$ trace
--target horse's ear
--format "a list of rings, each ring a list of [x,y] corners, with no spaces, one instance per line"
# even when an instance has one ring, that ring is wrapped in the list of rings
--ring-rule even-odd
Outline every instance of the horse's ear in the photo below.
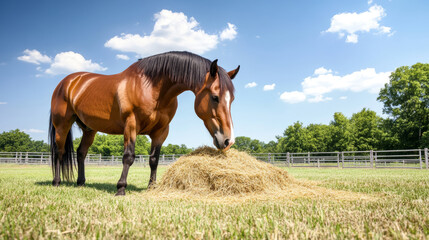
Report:
[[[215,77],[217,72],[218,72],[218,67],[217,63],[218,59],[214,60],[211,64],[210,69],[210,75],[213,77]]]
[[[228,73],[228,74],[231,79],[231,80],[235,78],[235,77],[239,71],[240,67],[240,64],[236,69],[229,72]]]

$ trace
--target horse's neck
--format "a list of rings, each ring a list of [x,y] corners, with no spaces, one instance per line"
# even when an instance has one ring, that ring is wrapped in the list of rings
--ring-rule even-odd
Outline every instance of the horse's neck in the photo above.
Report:
[[[167,105],[176,100],[177,96],[186,91],[193,91],[195,90],[190,88],[190,87],[183,83],[175,83],[171,81],[168,79],[162,79],[164,80],[160,81],[160,86],[154,91],[159,91],[158,98],[158,102],[163,103]]]

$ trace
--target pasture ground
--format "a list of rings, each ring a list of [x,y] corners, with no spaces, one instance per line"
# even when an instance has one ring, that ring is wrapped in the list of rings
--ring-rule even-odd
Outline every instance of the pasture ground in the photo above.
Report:
[[[116,183],[121,173],[122,167],[88,166],[86,170],[87,186],[77,188],[75,183],[62,183],[61,187],[55,188],[50,186],[52,178],[50,168],[46,166],[0,165],[0,238],[5,239],[25,238],[29,239],[48,238],[84,239],[91,238],[138,238],[149,239],[168,238],[190,239],[223,238],[267,238],[274,239],[289,238],[306,239],[310,238],[327,239],[362,238],[425,239],[429,238],[429,170],[395,169],[341,169],[289,168],[288,172],[297,179],[310,180],[312,184],[332,189],[363,193],[372,196],[375,200],[341,201],[337,200],[300,198],[263,201],[224,202],[201,200],[161,200],[148,196],[146,189],[150,169],[138,166],[131,167],[128,179],[127,197],[114,197],[116,190]],[[158,170],[159,178],[164,173],[165,167]]]

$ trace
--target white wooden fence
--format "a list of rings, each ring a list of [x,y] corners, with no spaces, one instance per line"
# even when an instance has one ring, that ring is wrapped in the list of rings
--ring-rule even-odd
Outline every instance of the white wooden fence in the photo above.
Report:
[[[423,149],[393,150],[346,151],[342,152],[317,152],[295,153],[253,153],[252,155],[259,160],[286,167],[320,167],[355,168],[406,168],[429,169],[428,157],[429,158],[428,148]],[[0,152],[0,164],[50,164],[51,158],[50,153],[44,152]],[[86,164],[103,165],[115,165],[122,164],[122,156],[103,156],[89,153],[85,160]],[[158,163],[165,166],[175,161],[182,155],[161,155]],[[134,164],[148,166],[149,155],[137,155]]]

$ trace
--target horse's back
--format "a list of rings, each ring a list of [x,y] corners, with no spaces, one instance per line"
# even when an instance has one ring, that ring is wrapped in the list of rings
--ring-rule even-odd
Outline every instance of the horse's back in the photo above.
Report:
[[[121,126],[120,111],[117,95],[118,84],[123,80],[117,75],[105,75],[86,72],[78,72],[69,75],[60,82],[55,90],[53,95],[51,108],[53,112],[57,111],[64,112],[64,109],[76,116],[89,127],[95,130],[105,132],[120,133],[122,130]],[[63,115],[68,115],[64,113]]]

